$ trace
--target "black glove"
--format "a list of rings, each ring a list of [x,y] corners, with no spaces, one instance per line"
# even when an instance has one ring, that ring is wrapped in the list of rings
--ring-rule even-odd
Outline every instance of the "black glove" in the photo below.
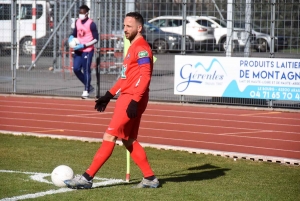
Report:
[[[99,98],[95,101],[96,103],[94,109],[100,112],[103,112],[106,108],[107,105],[113,97],[113,96],[108,90],[105,95]]]
[[[133,100],[130,101],[132,102],[130,102],[126,111],[127,115],[129,118],[133,118],[137,117],[138,106],[138,102],[137,102]]]

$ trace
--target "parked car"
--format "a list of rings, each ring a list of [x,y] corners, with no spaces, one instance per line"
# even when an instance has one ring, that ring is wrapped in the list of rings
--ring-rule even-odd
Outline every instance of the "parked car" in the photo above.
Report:
[[[154,52],[159,53],[163,53],[175,51],[177,52],[181,51],[181,47],[182,35],[162,31],[162,30],[155,26],[151,24],[146,22],[144,25],[144,28],[143,35]],[[191,42],[189,37],[186,37],[186,41],[185,42],[186,46],[186,50],[193,50],[193,43]],[[123,42],[121,41],[117,41],[119,42],[115,44],[115,51],[119,51],[123,50]],[[113,32],[113,35],[120,38],[123,38],[123,31],[119,31],[117,32]]]
[[[224,51],[226,50],[227,28],[227,22],[225,21],[212,16],[199,16],[196,22],[201,25],[205,27],[207,27],[208,30],[212,30],[215,39],[216,45],[216,46],[219,50]],[[246,44],[247,41],[246,32],[244,28],[238,28],[234,27],[232,39],[233,41],[233,49],[238,48],[244,48]],[[250,34],[250,41],[252,45],[253,47],[254,45],[254,36]]]
[[[256,41],[255,42],[254,49],[258,51],[259,52],[267,52],[269,49],[270,51],[271,43],[271,37],[269,34],[260,32],[257,30],[261,30],[261,27],[258,26],[252,23],[252,32],[255,36]],[[275,36],[274,47],[274,51],[279,51],[277,50],[283,49],[288,46],[288,42],[284,36]],[[235,27],[243,28],[245,27],[245,23],[240,21],[237,21],[234,23]]]
[[[206,47],[211,45],[214,44],[214,40],[213,31],[209,30],[205,27],[200,25],[196,22],[199,17],[200,16],[187,16],[186,27],[186,35],[194,42],[195,48],[196,49],[201,49],[202,47]],[[160,16],[147,21],[157,27],[166,32],[175,33],[181,35],[182,35],[182,28],[183,20],[182,16]]]
[[[181,46],[182,36],[178,34],[165,32],[161,30],[153,25],[149,23],[145,23],[144,26],[144,32],[143,34],[153,51],[155,51],[158,53],[162,53],[174,51],[178,51],[177,52],[181,50]],[[185,43],[186,45],[186,50],[193,50],[193,45],[188,36],[184,39],[186,39]]]

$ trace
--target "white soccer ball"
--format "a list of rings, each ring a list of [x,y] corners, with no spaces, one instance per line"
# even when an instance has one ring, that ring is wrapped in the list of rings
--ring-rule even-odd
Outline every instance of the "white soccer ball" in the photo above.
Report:
[[[72,179],[74,177],[74,173],[72,169],[68,166],[64,165],[59,165],[52,171],[51,175],[51,179],[54,185],[58,187],[64,187],[66,186],[64,182],[66,180]]]
[[[73,38],[69,43],[69,47],[72,48],[73,48],[77,45],[81,43],[80,42],[78,38]]]

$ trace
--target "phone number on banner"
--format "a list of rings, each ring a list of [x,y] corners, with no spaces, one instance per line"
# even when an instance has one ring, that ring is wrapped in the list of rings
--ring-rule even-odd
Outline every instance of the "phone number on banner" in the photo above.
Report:
[[[294,90],[296,89],[284,88],[262,87],[258,87],[258,89],[256,90],[251,90],[249,95],[250,95],[251,98],[256,98],[269,99],[288,100],[293,100],[295,101],[300,100],[300,91],[298,92],[299,89]]]

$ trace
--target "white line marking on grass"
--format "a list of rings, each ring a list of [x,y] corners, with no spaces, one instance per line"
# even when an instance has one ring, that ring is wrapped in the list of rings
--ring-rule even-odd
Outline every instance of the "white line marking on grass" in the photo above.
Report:
[[[57,190],[51,190],[37,193],[31,194],[27,194],[19,196],[16,196],[8,198],[4,198],[0,200],[1,201],[14,201],[28,199],[33,198],[42,197],[46,195],[50,195],[60,193],[68,192],[74,190],[72,189],[65,188],[61,188]]]
[[[42,197],[46,195],[50,195],[55,194],[68,192],[76,190],[77,189],[62,188],[58,188],[60,189],[54,189],[42,192],[28,194],[6,198],[1,199],[0,201],[12,201],[28,199],[33,198]],[[26,174],[31,175],[30,177],[32,180],[44,183],[53,184],[53,183],[43,177],[51,176],[51,174],[47,173],[27,172],[16,171],[10,170],[0,170],[0,172],[5,173],[11,173]],[[93,183],[93,188],[110,185],[122,183],[126,183],[127,182],[121,179],[111,179],[95,177],[94,180],[99,180],[100,182]]]

